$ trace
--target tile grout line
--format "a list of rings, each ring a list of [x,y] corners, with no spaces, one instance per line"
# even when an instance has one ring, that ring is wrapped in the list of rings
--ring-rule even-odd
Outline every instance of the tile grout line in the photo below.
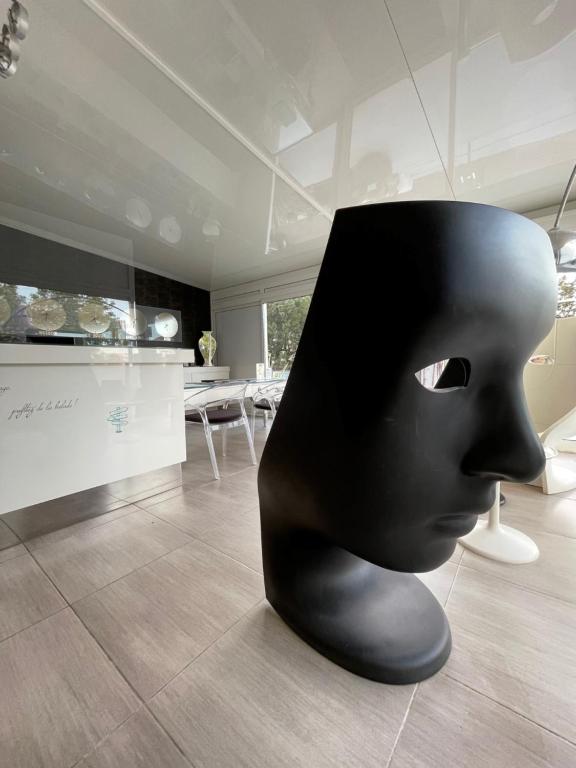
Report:
[[[149,706],[147,701],[144,701],[144,707],[150,715],[161,730],[175,746],[178,751],[183,757],[186,762],[192,767],[190,768],[195,768],[195,763],[189,758],[175,739],[162,723],[156,716]]]
[[[529,723],[534,725],[551,734],[572,746],[576,747],[576,743],[566,737],[535,721],[514,709],[505,703],[491,697],[485,693],[462,681],[452,676],[449,671],[440,670],[440,674],[491,702],[506,709]],[[476,573],[482,573],[469,568],[463,564],[464,555],[466,551],[463,547],[463,551],[445,603],[446,608],[456,583],[457,578],[460,572],[461,568],[472,570]],[[491,577],[506,583],[511,583],[497,577]],[[558,599],[547,595],[543,595],[554,599]],[[527,588],[525,591],[530,592]],[[523,589],[521,586],[517,588]]]
[[[264,597],[253,605],[222,633],[219,637],[215,639],[204,649],[196,656],[192,659],[175,675],[148,699],[146,702],[149,703],[163,692],[176,678],[180,676],[194,664],[209,650],[218,642],[222,639],[235,627],[251,612],[266,602],[266,598]]]
[[[141,709],[145,708],[178,749],[190,763],[190,762],[178,744],[157,719],[147,705],[147,700],[140,694],[118,666],[108,652],[74,608],[74,605],[69,605],[70,609],[74,612],[75,616],[104,655],[112,667],[125,683],[141,705],[138,709],[133,712],[123,721],[91,749],[90,752],[80,758],[79,763],[91,754],[103,743],[109,738],[133,716]],[[175,676],[171,678],[170,682],[184,670],[180,670]]]
[[[69,768],[75,768],[90,756],[103,744],[135,715],[142,709],[142,705],[138,709],[131,713],[121,722],[116,725],[109,733],[104,736],[87,752],[79,757]]]
[[[55,582],[46,571],[38,560],[34,556],[34,551],[28,551],[28,553],[34,560],[49,581],[53,585],[69,607],[71,607],[82,600],[99,592],[109,586],[159,560],[191,543],[187,541],[172,549],[133,569],[104,585],[72,601],[67,598]],[[168,523],[165,523],[179,532],[179,534],[184,532]],[[195,540],[190,534],[186,534],[190,539]],[[164,522],[158,518],[154,519]]]
[[[484,692],[479,690],[457,678],[452,676],[449,672],[441,671],[440,674],[455,683],[478,695],[494,704],[503,708],[527,722],[558,738],[568,744],[572,747],[576,748],[576,740],[573,741],[567,737],[532,719],[526,715],[514,709],[507,704],[497,699],[493,698]]]
[[[58,587],[52,580],[38,561],[34,557],[32,553],[28,553],[60,595],[66,604],[64,607],[54,614],[36,623],[38,624],[45,620],[66,610],[72,610],[75,616],[90,637],[117,673],[136,697],[139,702],[146,703],[118,668],[105,649],[82,620],[72,605],[62,593]],[[120,723],[103,739],[99,742],[86,754],[81,756],[73,765],[74,766],[83,760],[90,754],[104,741],[129,720],[136,712],[131,712],[129,716]]]
[[[178,531],[190,536],[194,540],[200,542],[214,551],[230,559],[262,577],[263,573],[253,568],[242,561],[219,548],[208,542],[196,534],[191,534],[184,529],[179,527],[174,522],[174,527],[176,527]],[[158,516],[154,515],[158,520],[164,522],[164,519]],[[246,511],[252,511],[247,509]]]
[[[415,686],[411,696],[399,729],[396,735],[390,755],[385,767],[386,768],[390,768],[398,745],[409,716],[415,698],[420,686],[420,681]],[[456,581],[460,568],[463,552],[456,566],[456,571],[452,580],[449,591],[444,604],[443,610],[446,608]]]
[[[66,531],[71,528],[81,525],[92,520],[98,520],[99,518],[117,511],[126,507],[135,507],[136,505],[132,504],[128,504],[113,510],[107,511],[99,515],[76,522],[64,527],[56,529],[20,542],[25,548],[29,555],[45,546],[56,544],[66,539],[58,539],[54,541],[48,541],[31,550],[28,545],[39,538]],[[112,519],[103,521],[100,525],[95,525],[85,529],[87,531],[93,530],[115,522],[143,510],[138,508]]]
[[[399,742],[403,731],[407,721],[415,698],[421,682],[416,683],[408,704],[398,731],[396,735],[388,761],[386,763],[385,768],[390,768]]]
[[[37,624],[65,610],[70,609],[90,637],[103,654],[112,667],[125,683],[141,705],[137,710],[133,712],[91,748],[89,752],[79,758],[71,767],[74,768],[96,750],[100,745],[106,741],[133,716],[143,707],[150,715],[188,763],[194,768],[194,764],[186,755],[180,746],[159,720],[147,704],[163,690],[220,639],[225,635],[249,613],[264,601],[264,599],[258,601],[252,606],[206,648],[199,654],[191,660],[147,700],[139,693],[117,665],[106,649],[83,620],[75,608],[76,604],[82,600],[93,595],[112,584],[166,556],[190,543],[186,542],[180,546],[131,571],[97,590],[71,603],[67,599],[34,556],[33,552],[27,551],[45,576],[64,600],[65,604],[61,609],[35,623]],[[13,637],[28,628],[27,627],[9,637]],[[199,539],[186,534],[194,541]],[[171,526],[181,532],[177,527]]]
[[[415,686],[399,729],[394,742],[390,756],[386,764],[385,768],[390,768],[403,731],[407,722],[413,703],[420,686],[420,681]],[[445,610],[453,590],[460,570],[463,555],[463,551],[457,563],[456,571],[452,580],[448,594],[444,603],[443,610]]]
[[[154,563],[171,554],[171,553],[179,550],[191,543],[192,542],[186,542],[163,554],[133,569],[104,585],[85,595],[84,595],[69,603],[70,607],[72,607],[83,600],[93,596],[110,586]],[[194,538],[188,534],[190,539],[195,540]]]
[[[75,609],[75,605],[85,598],[81,598],[73,603],[68,603],[62,610],[69,608],[73,611],[75,616],[115,670],[150,715],[172,742],[188,763],[194,768],[194,763],[189,759],[180,746],[159,720],[149,706],[149,702],[170,684],[211,647],[225,635],[249,613],[262,603],[264,599],[259,600],[253,605],[217,638],[199,654],[192,659],[157,691],[147,700],[139,693],[115,662],[108,652]],[[137,710],[131,714],[92,748],[90,752],[80,758],[74,765],[79,763],[91,754],[134,715],[139,711]],[[151,563],[148,563],[124,575],[127,576]],[[151,562],[154,562],[172,553],[169,552]],[[101,590],[97,591],[84,597],[88,597]]]
[[[459,560],[457,564],[456,571],[453,578],[443,607],[444,611],[446,611],[447,607],[458,577],[460,570],[462,566],[462,561],[464,552],[462,552]]]
[[[9,562],[19,559],[19,558],[29,554],[28,550],[25,546],[23,542],[19,542],[18,544],[14,545],[14,547],[22,546],[24,547],[24,551],[12,557],[7,559],[0,562],[0,568]],[[13,547],[8,547],[0,551],[0,556],[4,552],[6,552],[13,548]]]
[[[0,647],[5,642],[28,630],[66,610],[71,607],[66,601],[66,604],[52,613],[49,614],[16,631],[5,637],[0,640]]]
[[[462,563],[461,567],[476,574],[498,581],[513,587],[529,594],[535,595],[561,603],[572,608],[576,608],[576,602],[548,593],[527,585],[522,585],[512,581],[502,576],[478,569]]]

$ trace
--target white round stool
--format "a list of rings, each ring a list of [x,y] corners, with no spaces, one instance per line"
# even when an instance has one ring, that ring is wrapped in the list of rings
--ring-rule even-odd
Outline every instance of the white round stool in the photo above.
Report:
[[[495,503],[489,511],[487,520],[478,520],[474,530],[458,540],[462,545],[475,553],[497,561],[512,564],[525,564],[537,560],[539,556],[539,550],[535,542],[525,534],[513,528],[500,523],[500,483],[497,483]]]

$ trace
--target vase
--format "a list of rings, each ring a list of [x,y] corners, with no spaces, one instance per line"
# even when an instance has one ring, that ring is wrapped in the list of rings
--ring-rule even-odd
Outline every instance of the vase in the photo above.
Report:
[[[211,330],[206,331],[202,331],[202,336],[199,340],[199,348],[204,360],[204,365],[208,366],[212,366],[213,362],[213,358],[216,351],[217,345],[216,339],[214,337]]]

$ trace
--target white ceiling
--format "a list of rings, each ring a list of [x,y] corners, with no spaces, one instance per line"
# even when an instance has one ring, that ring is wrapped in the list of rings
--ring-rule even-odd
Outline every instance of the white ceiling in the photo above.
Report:
[[[523,212],[557,204],[576,156],[576,8],[574,0],[232,0],[27,0],[32,30],[23,45],[19,70],[13,78],[0,81],[0,221],[82,245],[207,288],[219,288],[319,263],[335,208],[367,202],[419,199],[457,199],[490,203]],[[2,17],[9,0],[0,0]]]

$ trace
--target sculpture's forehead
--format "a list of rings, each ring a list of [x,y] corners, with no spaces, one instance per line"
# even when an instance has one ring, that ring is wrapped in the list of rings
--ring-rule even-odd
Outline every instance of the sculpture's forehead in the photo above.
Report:
[[[454,269],[452,263],[450,273],[431,280],[420,290],[412,293],[407,309],[409,313],[399,325],[398,332],[404,335],[404,344],[413,347],[413,353],[424,366],[436,358],[480,354],[489,358],[494,355],[507,356],[511,359],[525,360],[552,327],[556,297],[545,274],[503,269],[496,271],[484,264],[476,268],[473,275],[462,265]]]
[[[553,262],[548,251],[534,248],[532,243],[520,242],[495,242],[488,238],[486,243],[448,243],[442,248],[436,248],[434,243],[422,249],[415,271],[418,275],[417,279],[411,280],[404,270],[404,281],[416,301],[420,300],[439,312],[468,315],[471,310],[486,316],[498,315],[510,322],[515,319],[524,320],[544,304],[550,312],[556,299]]]

